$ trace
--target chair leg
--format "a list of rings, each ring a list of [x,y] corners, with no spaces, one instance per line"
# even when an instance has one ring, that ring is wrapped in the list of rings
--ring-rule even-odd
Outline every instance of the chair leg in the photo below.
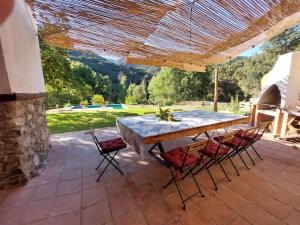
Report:
[[[231,180],[228,176],[221,163],[219,161],[218,163],[219,165],[224,174],[229,182],[231,182]]]
[[[205,167],[213,183],[215,187],[215,191],[219,190],[218,189],[218,188],[215,181],[214,180],[210,172],[208,167],[205,165]]]
[[[256,150],[252,144],[250,144],[250,145],[259,158],[260,160],[264,160],[262,158]]]
[[[171,175],[172,175],[172,178],[170,182],[169,180],[169,183],[173,183],[171,182],[173,179],[176,186],[178,192],[183,205],[182,209],[183,208],[184,211],[186,208],[185,203],[183,197],[179,186],[176,180],[176,177],[175,177],[171,167],[169,167]]]
[[[113,158],[113,161],[119,165],[119,162]],[[113,157],[109,154],[107,155],[111,158]]]
[[[99,164],[95,169],[98,170],[102,164],[103,162],[103,161],[107,158],[103,156],[103,158],[101,162]]]
[[[201,197],[205,197],[205,196],[201,190],[199,185],[193,173],[191,173],[192,176],[196,185],[198,190],[201,195]]]
[[[167,184],[163,186],[163,188],[167,188],[175,179],[173,176],[172,178]]]
[[[112,158],[108,160],[108,163],[99,176],[97,180],[98,183],[100,179],[104,173],[107,169],[110,164],[113,165],[123,176],[123,172],[116,166],[112,163],[113,160],[116,155],[117,155],[118,151],[116,151],[112,157]]]
[[[237,154],[245,166],[248,170],[250,169],[245,162],[242,157],[239,151],[240,150],[237,150]]]
[[[237,176],[240,176],[239,172],[236,167],[231,158],[227,153],[226,156],[230,161],[235,170],[237,174]]]
[[[255,163],[251,156],[247,150],[248,149],[244,149],[244,150],[249,158],[252,162],[252,163],[255,167]]]

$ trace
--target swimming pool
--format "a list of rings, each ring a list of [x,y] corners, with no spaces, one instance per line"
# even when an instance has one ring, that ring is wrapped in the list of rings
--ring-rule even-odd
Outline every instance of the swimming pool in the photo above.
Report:
[[[124,109],[125,108],[123,104],[108,104],[104,106],[107,107],[115,109]]]
[[[76,105],[72,106],[68,109],[102,109],[100,110],[109,109],[117,109],[115,110],[121,109],[125,109],[126,107],[125,105],[121,104],[109,104],[105,105],[84,105],[86,106]]]

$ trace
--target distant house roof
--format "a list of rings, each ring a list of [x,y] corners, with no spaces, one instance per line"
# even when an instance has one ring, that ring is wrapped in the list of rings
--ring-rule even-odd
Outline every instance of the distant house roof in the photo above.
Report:
[[[136,64],[176,67],[181,69],[199,71],[204,70],[206,65],[222,63],[233,58],[250,47],[269,39],[290,27],[300,22],[300,5],[298,0],[249,0],[241,1],[209,0],[120,0],[67,0],[25,0],[31,7],[39,26],[44,26],[46,30],[45,37],[48,41],[58,46],[65,48],[92,51],[98,54],[108,54],[125,57],[127,63]]]

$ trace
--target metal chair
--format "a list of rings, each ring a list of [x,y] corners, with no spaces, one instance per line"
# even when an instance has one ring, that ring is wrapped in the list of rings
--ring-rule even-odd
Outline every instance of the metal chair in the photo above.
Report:
[[[232,139],[233,137],[230,133],[230,135],[223,135],[223,138],[218,142],[215,141],[210,139],[206,140],[207,142],[206,146],[203,150],[199,151],[200,157],[200,162],[199,164],[200,168],[197,169],[195,173],[192,171],[197,168],[195,168],[190,172],[195,175],[197,174],[204,169],[207,171],[215,187],[216,192],[218,189],[217,185],[209,169],[212,165],[218,164],[228,181],[230,182],[231,180],[228,176],[224,168],[221,163],[225,158],[229,159],[233,167],[237,173],[238,176],[240,174],[239,173],[235,165],[231,159],[229,155],[229,152],[230,148],[226,146],[223,145],[223,141],[227,141]],[[204,157],[206,156],[207,160],[205,163]],[[201,166],[201,164],[200,164],[203,160],[204,164]]]
[[[186,172],[188,170],[189,172],[191,168],[199,164],[200,158],[197,152],[198,151],[205,147],[206,142],[198,142],[185,146],[187,147],[180,147],[167,152],[162,153],[161,156],[164,159],[165,165],[170,171],[171,177],[170,181],[162,188],[165,188],[174,182],[183,205],[183,210],[186,210],[185,202],[197,194],[200,193],[203,198],[204,196],[201,190],[197,181],[192,173]],[[183,198],[182,193],[179,186],[178,181],[181,180],[180,175],[184,175],[183,174],[187,175],[191,174],[197,188],[198,192],[197,192],[190,196],[185,199]]]
[[[115,158],[119,151],[127,147],[126,143],[124,142],[122,138],[117,138],[104,141],[99,141],[93,129],[87,133],[90,133],[93,139],[99,153],[103,158],[100,162],[98,166],[97,165],[96,170],[98,170],[104,161],[107,161],[107,165],[105,166],[103,170],[100,174],[97,180],[98,183],[100,179],[109,166],[110,165],[111,165],[119,171],[122,176],[123,174],[122,170],[118,167],[119,162],[115,159]]]
[[[265,132],[268,128],[271,123],[270,120],[269,122],[265,122],[261,123],[256,127],[251,128],[246,130],[239,130],[236,134],[236,136],[244,139],[248,141],[248,145],[246,149],[244,149],[249,156],[252,161],[253,165],[255,165],[254,161],[251,157],[249,153],[247,152],[247,148],[250,147],[252,148],[260,160],[262,160],[262,158],[257,151],[253,145],[255,142],[259,141]]]

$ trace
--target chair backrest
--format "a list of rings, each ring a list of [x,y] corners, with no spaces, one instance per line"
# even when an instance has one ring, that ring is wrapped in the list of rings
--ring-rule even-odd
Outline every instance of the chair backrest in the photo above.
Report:
[[[185,162],[189,153],[193,152],[197,152],[198,155],[198,151],[201,151],[205,149],[208,143],[208,139],[204,139],[206,140],[201,140],[194,143],[190,144],[186,146],[185,147],[185,153],[184,158],[182,162],[182,164],[180,168],[180,172],[181,170],[182,172],[185,165]]]
[[[96,130],[92,129],[86,133],[90,133],[97,148],[100,153],[102,153],[102,150],[99,144],[99,141],[96,135],[95,136],[95,131]]]
[[[259,137],[262,137],[265,132],[268,128],[272,122],[270,121],[266,122],[263,122],[259,124],[258,129],[258,133]]]

